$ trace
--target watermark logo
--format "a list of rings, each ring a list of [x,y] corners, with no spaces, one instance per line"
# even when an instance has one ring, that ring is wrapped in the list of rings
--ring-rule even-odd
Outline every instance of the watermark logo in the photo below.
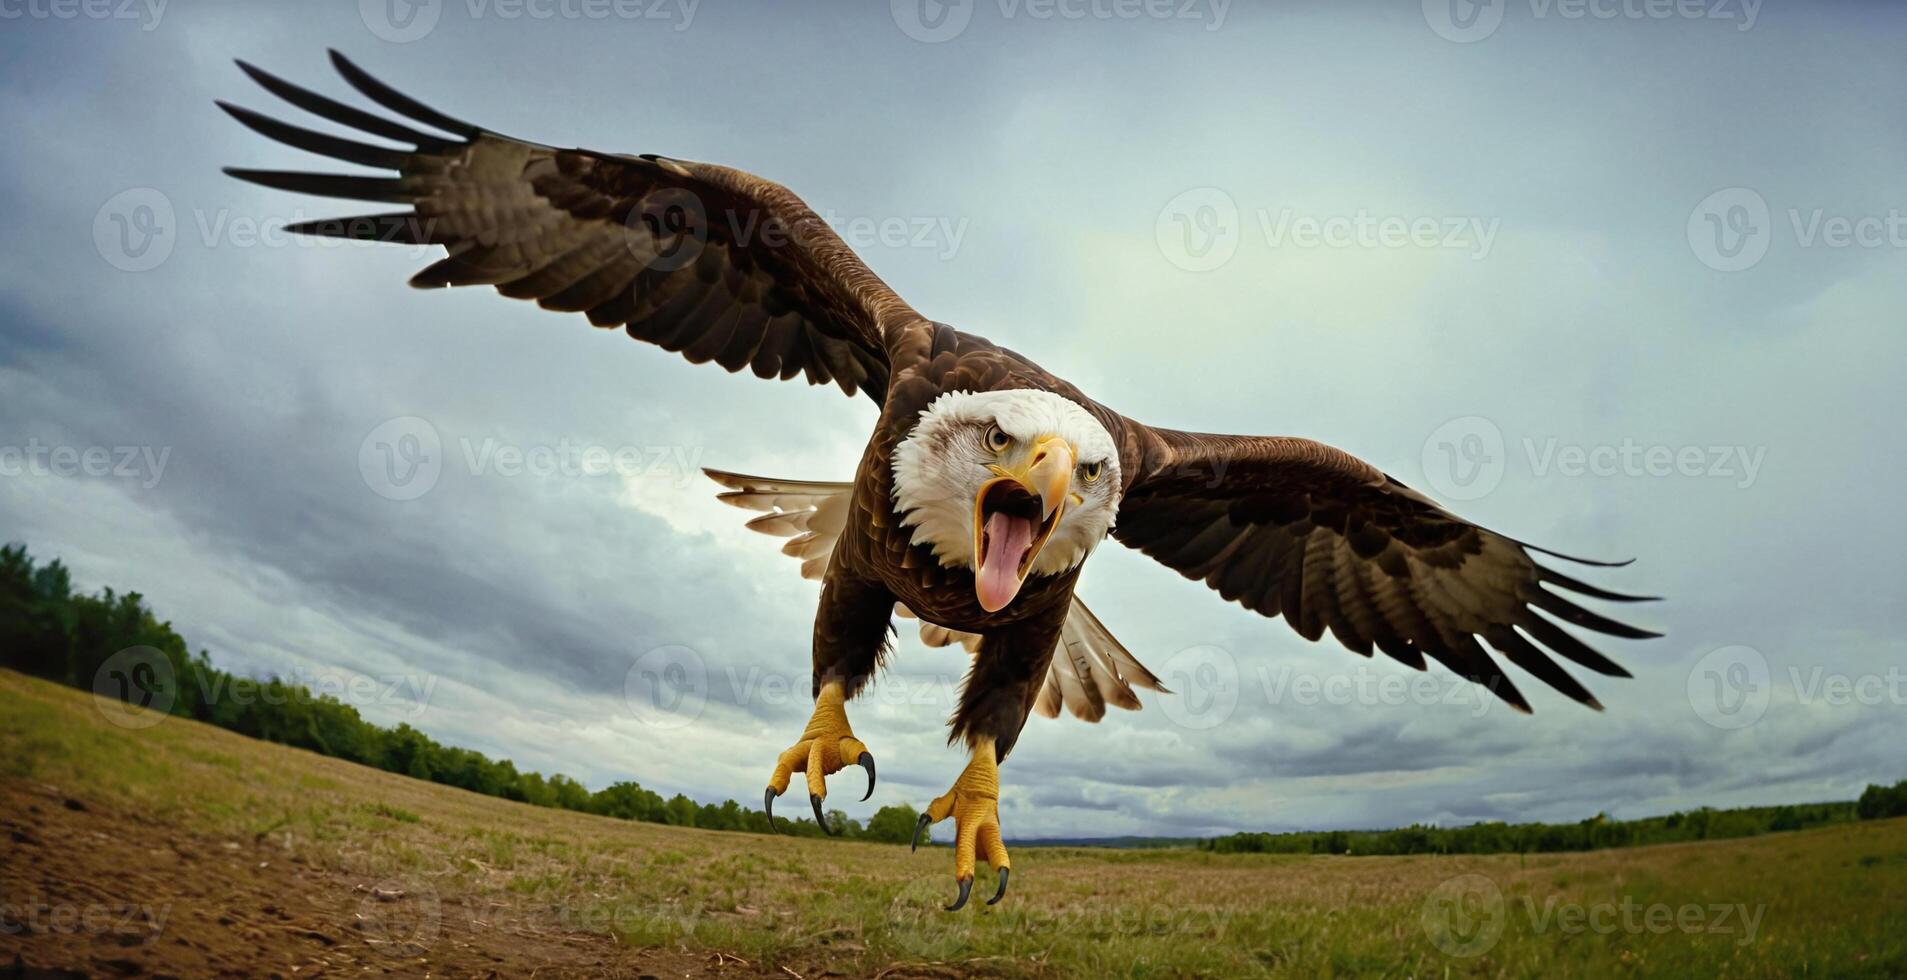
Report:
[[[1450,957],[1469,958],[1483,955],[1495,946],[1503,934],[1507,920],[1507,909],[1502,891],[1492,879],[1478,874],[1465,874],[1446,880],[1433,889],[1423,905],[1421,920],[1424,931],[1435,947]]]
[[[1767,447],[1724,444],[1650,444],[1626,437],[1618,441],[1592,444],[1567,443],[1556,437],[1522,437],[1511,453],[1501,429],[1492,420],[1479,416],[1463,416],[1443,423],[1425,439],[1420,456],[1421,472],[1427,484],[1445,500],[1468,501],[1482,498],[1496,489],[1514,460],[1534,479],[1686,478],[1723,481],[1738,490],[1752,489],[1765,462]]]
[[[1686,230],[1690,250],[1704,265],[1721,272],[1738,272],[1752,268],[1764,259],[1776,234],[1792,235],[1792,246],[1799,249],[1907,249],[1907,214],[1897,207],[1878,213],[1859,214],[1831,213],[1822,208],[1784,208],[1777,217],[1761,193],[1746,187],[1729,187],[1715,192],[1698,203],[1688,218]]]
[[[685,488],[701,476],[702,447],[664,444],[612,446],[581,442],[564,437],[548,443],[516,444],[493,438],[458,437],[454,447],[445,446],[439,430],[425,419],[408,416],[388,420],[374,428],[359,445],[359,473],[366,486],[383,498],[399,501],[415,500],[433,490],[447,465],[459,467],[464,474],[477,478],[620,478],[626,481],[666,481],[676,488]],[[4,464],[4,449],[0,449],[0,465]]]
[[[907,37],[923,43],[938,43],[950,40],[962,34],[971,22],[975,0],[890,0],[890,12],[896,24]]]
[[[702,254],[709,237],[709,215],[700,197],[685,188],[666,187],[643,198],[640,207],[631,211],[625,223],[637,235],[629,240],[629,246],[648,268],[660,272],[672,272],[689,266]]]
[[[1496,685],[1480,685],[1462,676],[1441,676],[1426,672],[1401,673],[1359,665],[1354,671],[1323,674],[1304,672],[1288,664],[1258,668],[1258,680],[1266,705],[1321,706],[1470,706],[1474,717],[1480,717],[1499,701],[1493,694]]]
[[[1236,709],[1241,695],[1241,681],[1236,661],[1228,651],[1215,645],[1199,645],[1180,650],[1167,660],[1159,674],[1175,696],[1160,699],[1161,708],[1169,719],[1182,727],[1194,730],[1211,729],[1225,722]]]
[[[1238,246],[1242,228],[1238,206],[1228,193],[1214,186],[1190,189],[1172,198],[1160,211],[1155,222],[1155,239],[1162,254],[1175,266],[1188,272],[1202,272],[1220,268],[1230,261]]]
[[[662,21],[671,23],[675,32],[689,29],[701,0],[463,0],[464,11],[469,20],[538,21],[562,20],[606,21]],[[428,36],[437,27],[445,7],[444,0],[358,0],[361,19],[374,36],[391,43],[410,43]]]
[[[108,199],[96,213],[93,224],[93,239],[97,253],[111,266],[124,272],[143,272],[158,267],[171,255],[177,239],[176,215],[168,197],[157,189],[140,187],[123,191]]]
[[[439,479],[443,466],[443,449],[438,431],[429,421],[413,416],[405,416],[388,420],[371,430],[361,442],[358,457],[359,474],[368,488],[380,496],[393,501],[413,500],[429,492]]]
[[[1744,729],[1759,720],[1768,709],[1772,696],[1773,684],[1768,661],[1757,649],[1741,645],[1731,645],[1716,649],[1703,656],[1690,671],[1686,684],[1688,700],[1697,715],[1709,725],[1726,730]]]
[[[386,224],[375,218],[322,218],[333,234],[319,235],[288,233],[287,227],[315,217],[297,208],[287,214],[261,217],[237,212],[230,208],[195,208],[180,216],[167,195],[157,189],[142,187],[125,190],[106,200],[96,212],[92,230],[96,251],[112,268],[134,273],[152,270],[168,260],[181,240],[190,239],[205,248],[322,248],[387,247],[394,243],[407,245],[421,260],[434,246],[412,244],[412,236],[427,241],[434,237],[436,218],[418,218],[412,222]]]
[[[389,43],[409,43],[425,37],[434,30],[442,14],[443,0],[359,0],[359,12],[364,23],[374,36]]]
[[[1733,24],[1738,32],[1751,30],[1756,22],[1762,0],[1526,0],[1529,20],[1544,21],[1552,18],[1568,21],[1711,21]],[[1508,5],[1506,0],[1422,0],[1424,20],[1435,34],[1454,43],[1471,43],[1491,37],[1501,26]]]
[[[118,651],[103,662],[95,673],[92,684],[95,706],[106,720],[119,727],[135,730],[150,728],[168,718],[178,698],[179,683],[170,660],[161,650],[148,646],[135,646]]]
[[[364,893],[355,911],[356,919],[367,944],[381,953],[395,957],[409,958],[426,954],[437,939],[442,928],[443,916],[441,899],[430,885],[420,880],[389,879],[361,889]]]
[[[1589,903],[1568,901],[1553,893],[1540,901],[1534,896],[1522,895],[1515,901],[1532,935],[1665,935],[1676,931],[1684,935],[1734,936],[1736,947],[1746,947],[1754,942],[1767,906],[1740,903],[1682,904],[1640,901],[1627,894],[1617,900]],[[1421,918],[1425,933],[1439,950],[1454,958],[1474,958],[1488,953],[1501,939],[1512,909],[1495,880],[1473,872],[1444,881],[1426,897]]]
[[[1184,271],[1203,272],[1222,267],[1233,258],[1248,226],[1266,247],[1275,249],[1466,250],[1473,260],[1487,259],[1500,226],[1499,219],[1474,216],[1440,216],[1373,213],[1366,208],[1339,214],[1301,214],[1292,208],[1253,208],[1247,222],[1234,199],[1220,187],[1199,187],[1177,194],[1162,207],[1155,220],[1155,241],[1163,257]]]
[[[1506,467],[1506,454],[1501,430],[1489,420],[1478,416],[1463,416],[1446,422],[1431,433],[1424,443],[1421,456],[1422,471],[1432,487],[1444,498],[1453,501],[1467,501],[1479,499],[1491,493],[1502,480]]]
[[[1697,258],[1712,269],[1724,272],[1743,271],[1759,263],[1766,254],[1773,236],[1773,224],[1768,203],[1757,191],[1743,187],[1730,187],[1715,192],[1704,199],[1691,212],[1686,225],[1687,241]]]
[[[709,680],[705,662],[695,651],[681,645],[667,645],[654,648],[642,654],[626,673],[624,691],[625,699],[635,717],[645,725],[665,730],[682,728],[699,719],[706,707],[709,695]]]
[[[1771,670],[1768,660],[1755,648],[1732,644],[1708,652],[1691,669],[1687,679],[1687,698],[1698,716],[1708,724],[1725,731],[1746,728],[1762,720],[1775,698],[1776,688],[1786,688],[1783,699],[1805,708],[1820,706],[1831,708],[1862,707],[1907,708],[1907,667],[1892,664],[1885,671],[1854,674],[1830,671],[1825,665],[1789,665],[1781,675]]]
[[[1456,43],[1470,43],[1488,38],[1498,29],[1504,16],[1505,0],[1422,0],[1422,11],[1427,24],[1438,36]]]

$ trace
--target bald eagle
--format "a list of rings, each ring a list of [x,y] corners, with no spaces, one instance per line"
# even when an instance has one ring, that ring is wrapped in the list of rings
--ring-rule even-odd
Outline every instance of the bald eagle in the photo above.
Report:
[[[997,814],[998,772],[1032,711],[1098,720],[1107,705],[1139,708],[1134,689],[1165,690],[1074,595],[1082,565],[1108,535],[1313,641],[1326,631],[1366,658],[1376,650],[1418,671],[1432,658],[1526,713],[1531,706],[1485,647],[1585,706],[1602,706],[1553,656],[1607,676],[1630,676],[1557,622],[1622,638],[1657,636],[1583,609],[1568,594],[1637,602],[1537,563],[1533,553],[1592,565],[1479,528],[1351,454],[1305,438],[1198,434],[1149,426],[1123,416],[1017,353],[919,314],[869,269],[821,218],[785,187],[735,169],[655,155],[621,155],[539,145],[468,124],[400,94],[332,51],[331,62],[353,88],[392,116],[343,104],[241,62],[248,76],[298,109],[401,146],[378,145],[307,129],[220,102],[243,125],[282,143],[396,176],[229,169],[231,176],[291,192],[408,205],[402,212],[300,222],[293,233],[445,247],[446,255],[410,280],[415,287],[485,285],[729,371],[836,386],[871,399],[880,412],[852,481],[825,484],[710,471],[729,502],[761,512],[750,527],[792,538],[787,548],[822,585],[812,642],[813,716],[798,740],[776,759],[763,801],[767,808],[802,773],[820,824],[827,776],[858,763],[874,788],[874,757],[851,730],[845,708],[883,663],[895,614],[916,618],[929,644],[963,643],[973,655],[950,731],[972,754],[967,767],[919,824],[955,819],[956,910],[968,901],[978,854],[998,871],[994,904],[1005,895],[1010,865]]]

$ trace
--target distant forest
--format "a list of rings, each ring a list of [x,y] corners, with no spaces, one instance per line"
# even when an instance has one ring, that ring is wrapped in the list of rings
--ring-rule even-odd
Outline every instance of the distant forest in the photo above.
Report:
[[[136,675],[101,686],[102,670],[116,653],[139,646],[158,650],[169,666],[174,694],[169,712],[250,736],[492,796],[618,818],[709,829],[771,832],[764,813],[731,800],[699,804],[680,793],[667,798],[630,780],[592,792],[566,775],[519,772],[512,762],[441,744],[405,723],[389,729],[366,722],[350,704],[277,679],[242,678],[212,666],[205,650],[191,655],[187,642],[148,609],[139,593],[75,594],[66,568],[58,560],[39,566],[23,546],[0,547],[0,667],[144,704],[152,693]],[[1889,787],[1871,785],[1858,801],[1720,810],[1706,808],[1627,822],[1603,814],[1574,824],[1480,824],[1457,828],[1419,826],[1390,830],[1236,834],[1195,843],[1209,852],[1379,855],[1571,851],[1745,836],[1907,814],[1906,780]],[[918,813],[912,806],[881,807],[865,826],[834,810],[827,817],[844,838],[905,843],[913,833]],[[781,832],[823,837],[823,831],[810,819],[780,817]]]
[[[1573,824],[1487,822],[1452,828],[1419,825],[1389,830],[1270,833],[1241,833],[1199,842],[1200,849],[1220,853],[1265,853],[1379,855],[1529,853],[1575,851],[1741,837],[1907,815],[1907,779],[1890,787],[1870,785],[1858,801],[1831,802],[1724,809],[1706,808],[1632,820],[1614,820],[1605,813]]]
[[[139,593],[117,593],[109,587],[94,596],[74,592],[67,569],[58,560],[39,566],[22,545],[0,548],[0,667],[100,693],[101,670],[115,653],[137,646],[159,650],[169,664],[175,692],[169,712],[247,735],[490,796],[619,818],[709,829],[771,832],[760,807],[745,807],[735,801],[699,804],[680,793],[668,798],[633,781],[616,782],[593,793],[571,777],[518,771],[512,762],[441,744],[406,723],[388,729],[363,720],[354,705],[275,679],[241,678],[213,666],[204,650],[193,656],[185,640],[147,607]],[[864,826],[838,810],[828,813],[829,822],[844,838],[907,843],[915,830],[917,810],[903,805],[883,807]],[[787,815],[775,817],[782,833],[825,836],[813,820],[791,816],[809,809],[804,792],[795,792]],[[139,687],[140,678],[114,678],[104,691],[136,703],[150,704],[150,691]]]

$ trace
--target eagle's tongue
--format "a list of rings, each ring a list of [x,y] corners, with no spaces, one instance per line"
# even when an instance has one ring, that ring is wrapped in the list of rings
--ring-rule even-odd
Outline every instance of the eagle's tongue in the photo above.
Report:
[[[976,593],[981,606],[989,612],[1003,608],[1014,598],[1021,584],[1019,567],[1038,530],[1036,523],[1028,518],[995,511],[987,517],[984,528],[987,541],[985,552],[976,579]]]

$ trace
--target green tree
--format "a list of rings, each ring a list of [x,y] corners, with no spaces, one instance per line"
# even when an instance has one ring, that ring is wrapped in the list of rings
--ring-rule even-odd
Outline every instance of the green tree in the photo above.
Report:
[[[864,835],[866,839],[890,843],[907,843],[912,839],[918,819],[918,813],[910,804],[883,806],[869,820]]]

